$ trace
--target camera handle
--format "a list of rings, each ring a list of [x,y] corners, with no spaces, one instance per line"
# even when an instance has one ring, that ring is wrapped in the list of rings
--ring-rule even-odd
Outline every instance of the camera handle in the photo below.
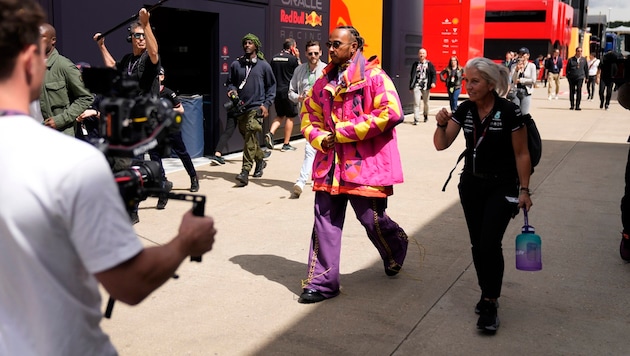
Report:
[[[192,201],[193,205],[192,211],[194,216],[205,216],[205,207],[206,197],[202,195],[188,194],[169,193],[168,195],[169,199]],[[189,261],[196,262],[201,262],[203,257],[199,256],[191,256]]]
[[[206,198],[204,195],[186,194],[168,193],[169,199],[192,201],[193,205],[192,211],[194,216],[205,216],[205,206]],[[105,310],[104,317],[110,319],[115,301],[115,299],[110,296]],[[190,259],[191,262],[202,262],[202,256],[191,256]],[[179,278],[179,275],[175,274],[171,277],[175,279]]]

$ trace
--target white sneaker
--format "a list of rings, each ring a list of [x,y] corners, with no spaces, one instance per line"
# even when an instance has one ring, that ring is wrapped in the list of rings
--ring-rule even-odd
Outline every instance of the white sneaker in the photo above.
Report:
[[[555,95],[554,98],[556,100],[558,100],[558,95]]]
[[[299,199],[300,196],[302,192],[302,188],[297,184],[296,183],[293,187],[293,191],[290,196],[289,199]]]
[[[548,100],[552,100],[552,95],[549,95],[548,98]]]

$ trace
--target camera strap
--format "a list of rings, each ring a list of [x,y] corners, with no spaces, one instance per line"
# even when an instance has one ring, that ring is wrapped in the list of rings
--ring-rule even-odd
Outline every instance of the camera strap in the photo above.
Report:
[[[246,65],[246,73],[245,77],[239,86],[238,89],[241,90],[243,89],[246,83],[251,71],[253,66],[249,65]]]

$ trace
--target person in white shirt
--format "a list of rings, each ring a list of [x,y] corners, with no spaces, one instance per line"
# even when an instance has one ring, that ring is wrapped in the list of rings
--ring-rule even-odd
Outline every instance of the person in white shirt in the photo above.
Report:
[[[587,91],[588,95],[587,100],[592,102],[595,92],[595,85],[599,83],[599,78],[597,77],[600,61],[593,53],[591,53],[587,62],[588,67],[587,86]]]
[[[46,21],[45,12],[35,0],[0,0],[0,145],[0,165],[4,171],[0,178],[0,195],[4,203],[0,207],[0,355],[117,355],[116,351],[108,336],[100,329],[101,307],[100,283],[113,298],[132,305],[137,304],[173,276],[176,269],[187,256],[202,256],[212,248],[216,231],[211,217],[196,217],[189,211],[184,217],[177,236],[167,244],[145,249],[134,232],[109,165],[104,155],[90,144],[48,128],[27,115],[30,103],[39,97],[46,70],[44,44],[38,27]]]
[[[322,54],[321,47],[319,41],[311,40],[306,43],[306,51],[307,61],[296,68],[290,82],[289,93],[289,99],[298,104],[298,112],[300,111],[302,103],[316,80],[322,75],[322,71],[326,65],[320,58]],[[305,147],[305,155],[299,176],[293,188],[290,199],[297,199],[299,198],[308,179],[311,173],[315,154],[315,150],[307,140]]]

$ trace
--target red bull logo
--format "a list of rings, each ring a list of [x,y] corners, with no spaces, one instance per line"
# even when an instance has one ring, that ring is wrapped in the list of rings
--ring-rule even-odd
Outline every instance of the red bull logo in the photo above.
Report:
[[[290,24],[309,25],[313,27],[322,26],[323,15],[319,15],[314,11],[313,11],[307,15],[304,11],[299,11],[293,10],[287,11],[284,9],[280,9],[280,22]]]
[[[305,24],[310,25],[313,27],[319,26],[323,26],[322,23],[323,15],[319,15],[314,11],[311,12],[311,13],[307,15],[305,20]]]

